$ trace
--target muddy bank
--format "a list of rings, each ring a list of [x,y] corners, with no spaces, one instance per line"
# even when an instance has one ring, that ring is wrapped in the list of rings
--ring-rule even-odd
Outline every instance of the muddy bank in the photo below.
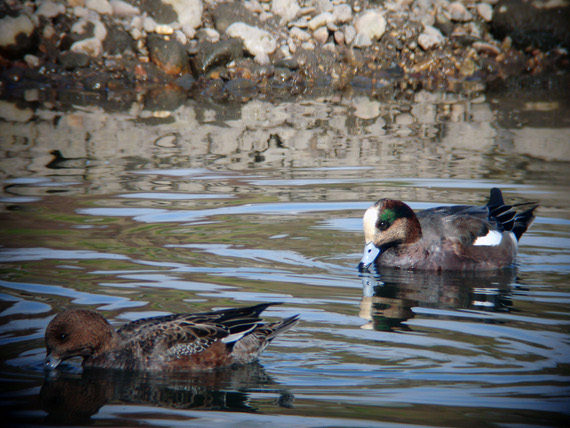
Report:
[[[7,1],[0,6],[0,57],[1,98],[23,99],[37,96],[47,99],[79,91],[95,101],[111,92],[170,87],[174,90],[221,99],[250,97],[260,94],[286,97],[322,90],[381,90],[388,86],[459,91],[479,89],[491,81],[565,75],[570,67],[568,58],[570,9],[564,2],[534,4],[515,0],[494,1],[402,0],[376,2],[364,0],[287,0],[231,2],[200,0],[36,0],[27,2]],[[41,91],[35,96],[29,89]]]

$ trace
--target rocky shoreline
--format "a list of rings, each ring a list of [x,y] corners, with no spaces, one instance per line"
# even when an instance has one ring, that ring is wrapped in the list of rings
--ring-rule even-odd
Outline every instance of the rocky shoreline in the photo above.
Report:
[[[325,87],[336,91],[357,87],[366,90],[384,87],[395,82],[401,87],[418,86],[429,89],[459,90],[514,76],[566,75],[570,67],[568,52],[570,45],[570,8],[567,1],[527,2],[520,0],[399,0],[385,1],[351,0],[259,0],[242,1],[177,0],[9,0],[0,4],[0,98],[25,98],[30,89],[88,91],[92,93],[127,90],[156,86],[195,91],[214,97],[235,97],[258,92],[296,95],[312,88]]]

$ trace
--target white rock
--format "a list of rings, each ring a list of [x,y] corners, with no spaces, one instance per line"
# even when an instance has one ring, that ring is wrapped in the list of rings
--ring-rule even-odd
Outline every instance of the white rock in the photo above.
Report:
[[[131,5],[121,0],[110,0],[110,3],[112,10],[113,15],[120,18],[132,17],[140,15],[140,11],[138,8]]]
[[[86,34],[87,29],[90,25],[88,24],[93,24],[94,26],[93,32],[94,32],[93,36],[101,41],[105,39],[107,35],[107,31],[105,25],[101,21],[97,20],[90,20],[83,18],[74,23],[69,31],[79,34]]]
[[[354,40],[354,46],[362,48],[367,47],[372,45],[372,41],[369,36],[366,33],[362,32],[358,32]]]
[[[493,8],[490,4],[486,3],[481,3],[477,4],[477,11],[481,18],[487,22],[491,22],[493,15]]]
[[[16,38],[18,34],[22,33],[29,37],[34,30],[34,26],[31,20],[27,16],[21,15],[15,18],[8,16],[0,20],[0,46],[16,45]]]
[[[361,97],[354,97],[352,101],[354,109],[355,109],[354,114],[357,117],[361,119],[372,119],[378,117],[380,114],[380,110],[381,106],[379,102],[371,100],[369,97],[359,96]]]
[[[455,1],[449,5],[448,11],[452,20],[458,22],[465,22],[469,21],[473,19],[472,15],[461,2]]]
[[[112,8],[108,0],[85,0],[85,7],[91,10],[93,10],[99,13],[100,14],[106,14],[111,15],[113,12]]]
[[[242,22],[235,22],[226,29],[226,34],[231,37],[237,37],[242,39],[246,50],[252,55],[256,57],[271,54],[276,50],[277,46],[276,40],[269,32],[246,24]]]
[[[29,67],[35,67],[39,66],[40,62],[40,58],[35,55],[29,54],[27,54],[24,56],[24,60]]]
[[[61,14],[65,14],[65,6],[60,3],[56,3],[52,1],[44,1],[35,12],[35,16],[41,16],[47,18],[53,18]]]
[[[89,10],[86,8],[81,6],[77,6],[72,9],[72,14],[77,17],[81,18],[86,17],[89,15]]]
[[[149,33],[153,32],[157,25],[156,21],[152,18],[147,16],[147,17],[144,18],[143,24],[143,28],[145,32]]]
[[[418,38],[418,43],[424,50],[428,50],[438,46],[442,44],[444,40],[444,38],[440,31],[434,27],[429,26],[425,26],[424,31]]]
[[[329,30],[325,27],[321,27],[314,31],[313,36],[315,40],[322,44],[326,43],[328,39],[329,34]]]
[[[154,28],[154,32],[158,34],[165,35],[170,35],[174,33],[174,28],[173,30],[172,26],[164,24],[159,24]]]
[[[297,0],[272,0],[272,12],[282,18],[282,24],[290,22],[298,15],[300,11],[300,7]]]
[[[306,50],[314,50],[315,48],[315,47],[314,43],[307,41],[308,42],[303,42],[301,45],[302,48]]]
[[[363,14],[356,20],[355,27],[357,33],[362,33],[366,35],[371,40],[378,40],[384,33],[386,29],[386,20],[382,14],[375,11],[369,10]]]
[[[101,41],[95,37],[90,38],[75,42],[70,48],[70,51],[78,53],[83,53],[93,57],[97,57],[101,55],[103,49]]]
[[[162,0],[163,3],[171,5],[177,14],[178,18],[177,22],[183,27],[187,25],[195,29],[201,25],[203,9],[203,5],[202,0]]]
[[[325,26],[330,22],[333,22],[333,17],[332,13],[328,12],[324,12],[316,16],[308,22],[308,28],[309,30],[314,31],[318,28]]]
[[[334,34],[334,39],[337,44],[342,46],[345,42],[345,36],[343,32],[341,31],[335,31]]]
[[[352,8],[347,4],[341,4],[333,7],[332,13],[333,17],[333,21],[337,24],[349,23],[352,19]]]
[[[194,28],[190,25],[183,25],[181,29],[183,32],[188,38],[188,39],[192,39],[195,37],[196,33],[196,29]]]
[[[319,13],[326,12],[331,12],[333,8],[333,3],[329,0],[315,0],[314,3]]]
[[[344,28],[344,32],[345,42],[348,46],[352,43],[356,36],[356,30],[353,25],[348,25]]]
[[[202,30],[206,36],[208,40],[209,41],[215,43],[219,41],[220,39],[220,35],[218,31],[214,29],[208,28],[206,28]]]
[[[292,29],[291,27],[290,34],[291,36],[296,38],[301,41],[308,41],[312,38],[311,37],[310,33],[301,29],[297,27],[293,27]]]

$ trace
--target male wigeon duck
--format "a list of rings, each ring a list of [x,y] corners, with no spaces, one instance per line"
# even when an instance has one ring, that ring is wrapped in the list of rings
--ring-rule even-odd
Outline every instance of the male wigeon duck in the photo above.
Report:
[[[399,200],[381,199],[366,210],[363,219],[363,227],[365,239],[365,250],[358,268],[362,271],[375,262],[378,267],[394,267],[398,268],[440,271],[465,271],[498,269],[511,266],[515,261],[519,239],[532,223],[535,217],[533,212],[539,206],[533,203],[513,205],[505,205],[501,191],[494,187],[490,192],[489,202],[484,206],[452,206],[427,209],[416,214],[409,206]],[[526,204],[527,209],[518,213],[516,208]]]
[[[56,367],[64,360],[77,356],[83,357],[82,367],[107,368],[129,370],[208,370],[235,364],[244,364],[254,361],[274,338],[297,324],[298,315],[271,323],[264,324],[259,317],[267,307],[277,303],[268,303],[255,306],[192,314],[178,314],[146,318],[131,322],[116,331],[103,316],[93,310],[77,309],[67,310],[57,315],[48,325],[45,334],[47,354],[45,366],[51,369]]]

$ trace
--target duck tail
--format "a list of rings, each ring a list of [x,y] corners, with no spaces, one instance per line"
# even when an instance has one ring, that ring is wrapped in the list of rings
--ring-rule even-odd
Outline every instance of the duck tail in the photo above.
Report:
[[[497,219],[502,226],[504,230],[513,232],[515,235],[518,242],[521,237],[532,224],[535,218],[534,211],[539,205],[534,202],[510,205],[506,205],[503,198],[501,190],[497,188],[492,188],[490,192],[490,197],[486,206],[489,210],[489,216]],[[530,208],[520,213],[516,211],[517,207],[532,205]]]

